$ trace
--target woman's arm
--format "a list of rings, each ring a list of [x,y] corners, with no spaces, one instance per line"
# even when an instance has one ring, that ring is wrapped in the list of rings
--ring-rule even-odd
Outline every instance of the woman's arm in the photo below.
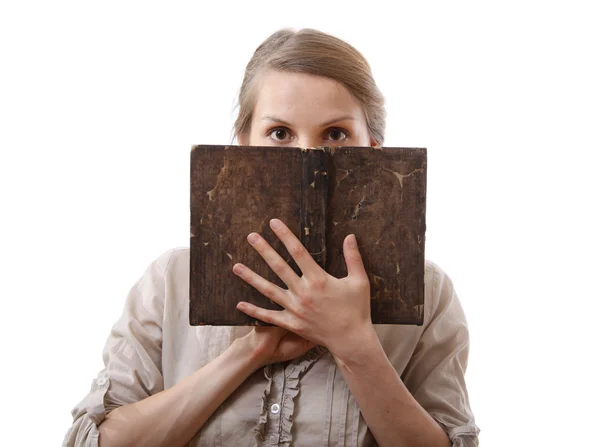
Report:
[[[237,339],[221,355],[174,386],[135,403],[115,408],[99,426],[99,443],[100,447],[123,446],[181,446],[187,443],[226,399],[256,370],[266,364],[285,361],[298,357],[315,345],[284,329],[271,327],[257,327],[243,338]]]
[[[449,446],[451,441],[456,445],[477,445],[478,428],[474,424],[470,412],[464,379],[468,350],[468,333],[464,315],[449,281],[444,281],[440,272],[435,272],[431,282],[437,284],[427,300],[424,329],[416,349],[406,369],[405,384],[389,361],[371,323],[370,308],[370,285],[354,236],[346,236],[343,247],[348,273],[346,278],[334,278],[320,267],[292,232],[279,221],[271,221],[272,228],[302,271],[302,277],[298,276],[271,246],[257,234],[251,234],[248,240],[289,289],[282,289],[241,264],[233,265],[234,272],[264,295],[284,307],[282,311],[267,310],[245,302],[238,303],[238,308],[252,317],[287,329],[329,349],[337,362],[366,422],[381,446]]]
[[[101,447],[142,445],[147,446],[183,446],[191,439],[214,412],[227,398],[237,388],[261,365],[256,355],[251,354],[243,339],[238,339],[221,355],[174,386],[138,402],[120,407],[110,412],[99,427],[99,443]]]
[[[168,296],[169,282],[174,280],[172,266],[177,262],[187,268],[185,258],[179,259],[180,250],[170,250],[151,263],[144,274],[130,290],[121,317],[113,327],[103,350],[105,367],[92,382],[91,391],[72,409],[73,423],[66,434],[62,445],[69,447],[91,447],[117,445],[182,445],[189,441],[217,408],[253,371],[268,363],[284,361],[301,355],[313,346],[310,342],[280,328],[258,327],[232,344],[223,354],[166,391],[162,371],[162,358],[164,308],[176,297]]]
[[[379,446],[409,447],[446,447],[450,446],[450,440],[442,428],[412,396],[389,361],[374,330],[368,332],[362,337],[363,342],[353,347],[351,354],[343,358],[334,357],[351,392],[355,398],[367,425],[373,434]]]

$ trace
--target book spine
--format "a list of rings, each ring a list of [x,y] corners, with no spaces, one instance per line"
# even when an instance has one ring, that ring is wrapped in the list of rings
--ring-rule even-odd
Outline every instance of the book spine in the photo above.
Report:
[[[302,243],[312,255],[314,260],[323,268],[325,268],[327,256],[326,225],[327,219],[328,187],[328,154],[321,150],[308,150],[302,152],[301,208],[300,213],[301,218],[300,239]]]

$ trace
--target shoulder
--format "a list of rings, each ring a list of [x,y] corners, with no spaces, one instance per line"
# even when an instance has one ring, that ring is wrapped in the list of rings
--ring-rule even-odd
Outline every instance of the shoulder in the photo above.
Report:
[[[188,247],[179,246],[171,248],[162,252],[151,261],[147,267],[146,274],[154,278],[154,281],[164,281],[166,282],[179,281],[183,278],[188,276],[189,268],[189,261],[190,253]]]
[[[189,280],[189,248],[185,247],[175,247],[162,252],[149,262],[144,273],[138,280],[133,288],[133,294],[129,300],[132,301],[141,301],[145,307],[161,307],[164,302],[173,298],[173,295],[179,295],[187,291],[187,283]]]
[[[173,298],[173,294],[187,298],[187,294],[189,286],[189,277],[190,251],[189,247],[179,246],[167,250],[161,253],[152,263],[156,269],[156,273],[160,275],[160,279],[164,286],[165,292],[167,298]]]
[[[464,321],[465,317],[463,310],[453,284],[452,280],[445,270],[436,263],[430,260],[426,260],[425,267],[425,305],[424,324],[425,328],[433,321],[443,316]]]
[[[425,285],[426,289],[425,291],[426,295],[428,292],[427,288],[429,288],[429,292],[439,292],[443,286],[449,287],[453,287],[452,282],[449,276],[446,272],[442,267],[436,263],[432,261],[427,259],[425,262]]]
[[[166,275],[181,268],[182,265],[189,265],[189,247],[179,246],[164,251],[157,256],[153,262],[153,264]]]
[[[189,305],[190,256],[190,247],[179,246],[170,249],[160,254],[155,262],[161,273],[161,277],[164,297],[165,317],[173,316],[177,316],[182,313],[182,309],[186,309]]]

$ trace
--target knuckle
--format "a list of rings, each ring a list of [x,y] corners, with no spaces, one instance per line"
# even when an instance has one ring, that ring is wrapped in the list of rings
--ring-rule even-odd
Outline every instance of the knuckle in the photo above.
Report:
[[[277,294],[277,290],[273,287],[268,287],[264,292],[263,294],[268,298],[272,300],[273,300],[276,298]]]
[[[306,333],[306,328],[305,324],[301,321],[295,321],[289,325],[291,331],[301,336]]]
[[[327,282],[327,278],[324,276],[319,276],[311,280],[311,288],[321,291],[325,289]]]
[[[303,246],[300,244],[296,243],[292,245],[291,244],[289,251],[292,256],[295,257],[301,256],[304,252],[305,250]]]
[[[362,258],[360,254],[358,253],[354,253],[350,255],[350,260],[354,262],[355,263],[362,263]]]
[[[302,291],[304,292],[299,293],[297,298],[298,302],[299,305],[304,308],[311,308],[313,303],[313,299],[311,295],[311,294],[306,291]]]
[[[261,308],[257,308],[256,312],[255,317],[260,320],[267,323],[271,323],[271,320],[269,312]]]
[[[368,279],[369,278],[361,278],[361,279],[357,281],[356,287],[360,290],[362,291],[366,291],[370,290],[370,283]]]
[[[279,273],[283,273],[287,264],[282,260],[277,260],[272,262],[271,268],[276,274]]]

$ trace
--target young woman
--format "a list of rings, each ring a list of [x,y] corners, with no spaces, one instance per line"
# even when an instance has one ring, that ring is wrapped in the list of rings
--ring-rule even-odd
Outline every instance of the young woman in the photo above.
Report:
[[[190,327],[189,322],[189,248],[175,248],[158,257],[128,293],[123,314],[111,331],[103,353],[105,367],[93,381],[90,393],[73,409],[74,422],[65,438],[65,445],[214,446],[288,445],[301,446],[477,446],[478,432],[470,407],[464,376],[468,358],[469,338],[465,316],[449,278],[436,264],[426,262],[424,326],[372,325],[370,315],[369,284],[354,235],[347,235],[343,248],[348,270],[347,278],[334,278],[320,268],[284,223],[274,218],[271,225],[303,272],[299,277],[256,232],[247,239],[288,287],[281,289],[253,272],[251,266],[233,265],[233,273],[284,307],[283,311],[269,311],[241,302],[237,309],[277,327]],[[374,81],[368,63],[351,45],[315,30],[282,30],[269,37],[256,51],[248,65],[239,96],[239,113],[234,132],[241,145],[315,146],[382,146],[385,123],[384,100]]]

